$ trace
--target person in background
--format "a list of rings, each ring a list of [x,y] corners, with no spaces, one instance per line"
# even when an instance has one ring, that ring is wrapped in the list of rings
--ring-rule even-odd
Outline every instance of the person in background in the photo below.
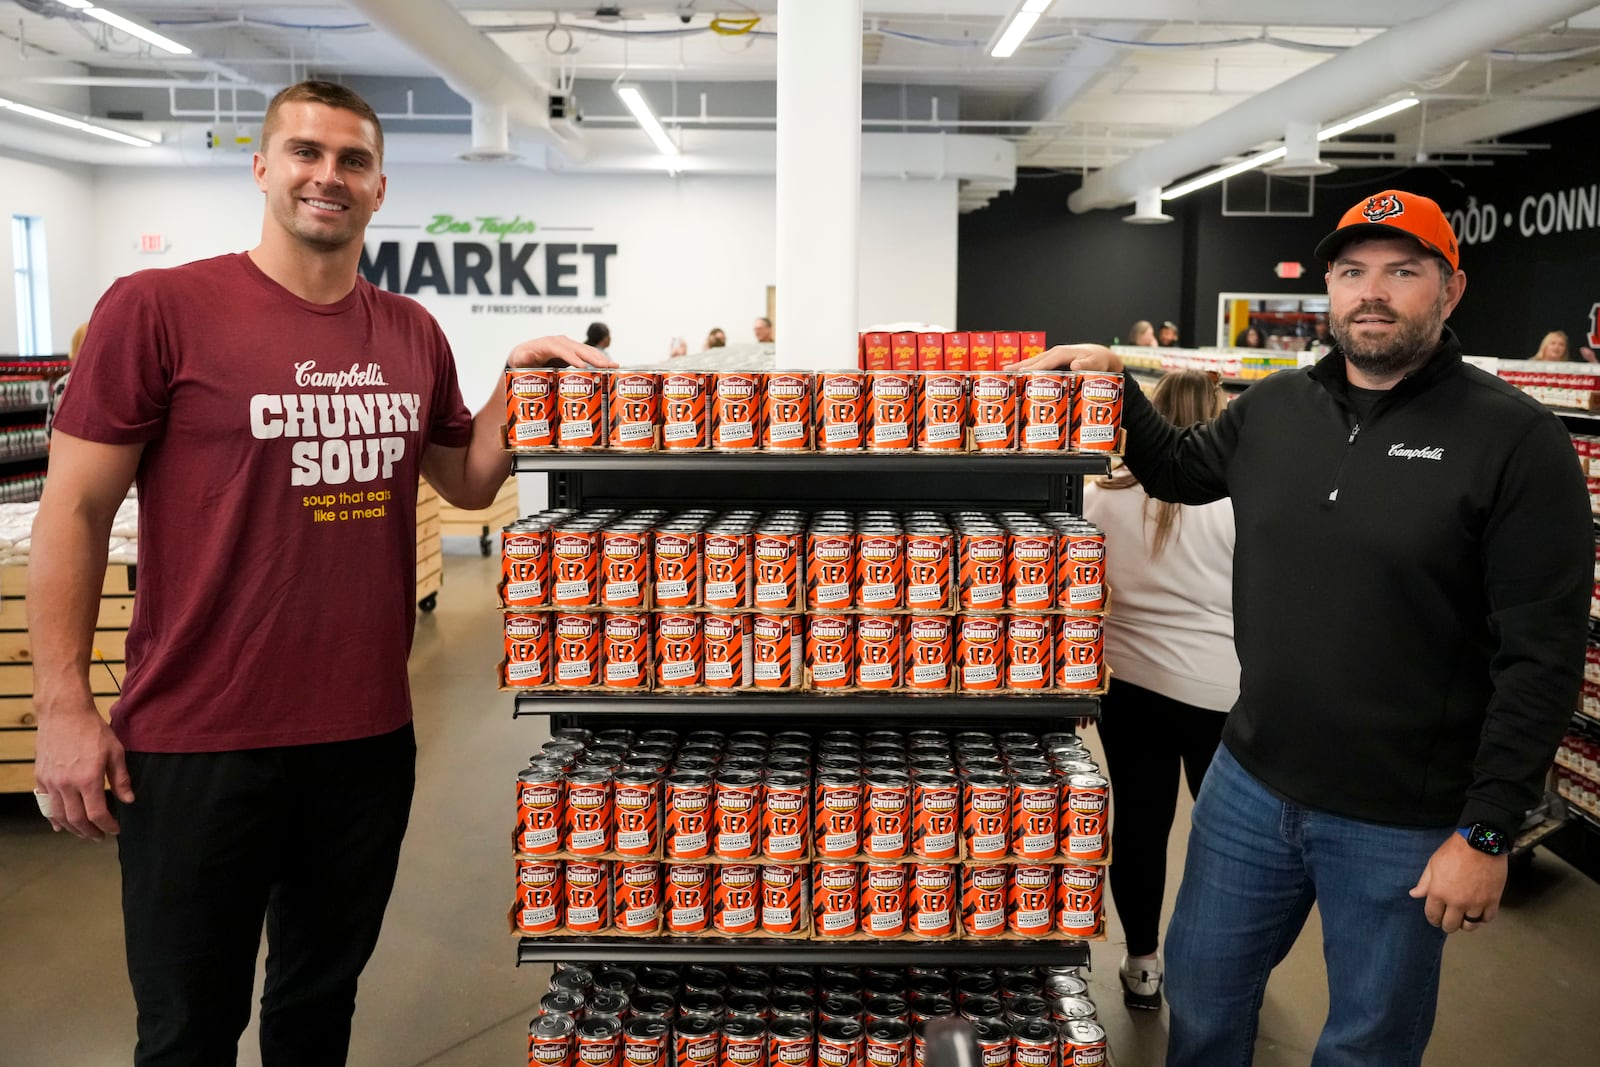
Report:
[[[611,343],[611,335],[608,326],[602,322],[592,322],[587,329],[585,342],[588,346],[602,352],[607,352]]]
[[[675,358],[686,355],[688,351],[686,339],[681,337],[673,337],[669,344],[669,358]]]
[[[1568,335],[1563,331],[1558,330],[1547,333],[1543,338],[1536,353],[1530,358],[1535,361],[1565,362],[1569,359],[1570,345]]]
[[[1116,590],[1116,613],[1105,618],[1105,659],[1115,670],[1098,725],[1115,796],[1115,850],[1110,871],[1110,890],[1125,933],[1127,952],[1119,969],[1126,1005],[1134,1009],[1160,1010],[1162,970],[1158,936],[1166,879],[1168,840],[1176,809],[1179,777],[1185,778],[1191,797],[1197,796],[1221,737],[1228,710],[1238,698],[1240,665],[1233,645],[1232,582],[1235,531],[1231,504],[1225,500],[1194,507],[1152,499],[1124,466],[1109,477],[1086,485],[1084,515],[1102,528],[1117,550],[1107,554],[1107,584]],[[1163,376],[1150,397],[1153,407],[1177,428],[1207,423],[1221,412],[1225,400],[1216,380],[1201,371],[1184,371]]]
[[[1328,320],[1324,317],[1318,316],[1313,325],[1313,334],[1307,339],[1304,349],[1306,351],[1321,351],[1332,347],[1333,340],[1330,334]]]
[[[46,414],[45,432],[47,450],[53,429],[55,416],[64,395],[71,373],[71,368],[52,383]],[[85,340],[89,323],[83,322],[75,329],[70,340],[67,357],[69,364],[75,362]]]
[[[1151,322],[1147,320],[1138,320],[1130,327],[1128,345],[1142,347],[1157,347],[1157,342],[1154,328]]]
[[[725,331],[720,328],[712,328],[708,334],[702,350],[709,350],[724,347],[728,344]]]
[[[1251,323],[1236,341],[1236,347],[1257,349],[1266,347],[1265,337],[1259,327]]]
[[[753,323],[753,331],[756,342],[764,344],[771,344],[775,341],[773,323],[768,317],[758,317]]]
[[[1179,329],[1174,322],[1168,320],[1162,322],[1159,329],[1157,340],[1160,347],[1175,347],[1179,345],[1180,339]]]

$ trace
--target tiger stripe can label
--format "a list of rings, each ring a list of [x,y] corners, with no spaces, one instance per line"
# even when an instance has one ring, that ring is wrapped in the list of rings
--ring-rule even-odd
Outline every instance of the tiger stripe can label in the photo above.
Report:
[[[1064,829],[1063,856],[1075,860],[1099,860],[1105,857],[1109,798],[1109,781],[1102,776],[1091,774],[1073,774],[1067,779],[1067,808],[1063,815]]]
[[[1059,451],[1067,449],[1070,445],[1075,376],[1069,372],[1049,371],[1031,371],[1022,375],[1023,389],[1020,446],[1025,451]]]
[[[715,868],[715,881],[712,897],[712,924],[717,931],[724,934],[746,934],[757,929],[760,892],[759,867],[747,864],[725,864]]]
[[[867,611],[893,611],[904,606],[905,579],[904,535],[894,530],[864,531],[858,537],[856,548],[856,606]]]
[[[1018,864],[1010,867],[1007,900],[1007,927],[1011,932],[1028,936],[1043,936],[1051,933],[1054,918],[1053,911],[1056,881],[1055,870],[1050,865]]]
[[[961,816],[961,784],[955,776],[944,774],[918,774],[912,781],[912,824],[911,853],[923,860],[952,860],[957,858]]]
[[[1058,848],[1058,828],[1060,789],[1056,779],[1046,772],[1018,774],[1013,783],[1009,817],[1011,853],[1015,857],[1034,860],[1048,860],[1056,855]]]
[[[662,420],[662,449],[667,450],[703,450],[708,444],[708,404],[706,375],[695,372],[672,372],[664,375],[660,385]]]
[[[714,788],[715,826],[713,852],[719,859],[751,859],[759,850],[759,837],[762,820],[762,785],[760,775],[753,771],[723,769],[717,776]]]
[[[505,640],[505,683],[508,688],[534,688],[548,685],[552,680],[552,649],[550,616],[541,614],[508,614],[504,620]]]
[[[501,594],[502,603],[508,607],[541,607],[549,604],[551,595],[551,535],[549,529],[517,530],[513,526],[502,535],[502,571]]]
[[[814,529],[806,535],[806,605],[812,611],[828,611],[849,609],[854,603],[856,562],[856,534],[852,529],[842,528]]]
[[[813,932],[820,937],[846,937],[855,935],[859,928],[859,872],[856,864],[848,862],[819,861],[813,865],[812,887],[813,901]]]
[[[952,539],[948,532],[935,530],[927,531],[912,530],[905,536],[904,545],[906,580],[905,606],[914,612],[946,611],[951,607],[953,582]]]
[[[1054,628],[1051,617],[1039,617],[1014,615],[1007,618],[1006,653],[1008,687],[1014,689],[1037,690],[1049,688],[1053,681]]]
[[[752,534],[737,530],[707,531],[703,540],[704,602],[707,607],[726,609],[751,607],[749,598],[752,568],[751,564]]]
[[[1124,388],[1122,374],[1112,372],[1077,372],[1071,433],[1072,447],[1080,451],[1111,452],[1115,450],[1120,430]]]
[[[1014,532],[1010,538],[1007,555],[1007,604],[1012,610],[1029,611],[1047,611],[1056,604],[1056,582],[1055,537],[1053,532],[1041,527],[1035,532]]]
[[[631,857],[653,857],[661,845],[662,781],[656,774],[620,771],[615,779],[613,793],[615,828],[614,849],[620,855]]]
[[[701,619],[698,615],[683,613],[661,613],[656,616],[655,635],[656,684],[663,688],[690,687],[699,685],[701,681],[701,650],[702,646]]]
[[[608,444],[611,449],[635,451],[651,451],[656,448],[660,382],[657,375],[649,372],[620,371],[612,373],[609,387],[608,428]]]
[[[859,371],[823,372],[817,376],[817,426],[816,447],[822,451],[855,451],[862,447],[865,437],[865,400],[864,377]]]
[[[560,860],[518,859],[518,898],[516,912],[516,925],[519,932],[527,934],[546,934],[555,932],[563,925],[565,893]]]
[[[591,687],[599,684],[602,670],[601,661],[601,616],[586,614],[558,614],[553,617],[555,681],[559,687]]]
[[[612,527],[601,533],[601,605],[610,608],[640,608],[645,605],[649,592],[651,575],[649,551],[650,533],[644,527]]]
[[[753,563],[755,575],[754,606],[760,610],[777,611],[796,609],[803,607],[801,558],[804,552],[805,536],[797,531],[771,530],[756,532],[753,544]]]
[[[660,930],[662,918],[662,898],[661,865],[654,861],[619,861],[613,864],[614,892],[612,906],[613,924],[618,931],[634,934],[654,934]]]
[[[856,618],[856,680],[859,687],[869,689],[898,689],[902,682],[902,660],[903,646],[901,617],[890,615],[863,615]]]
[[[986,865],[969,863],[961,866],[962,888],[962,918],[964,935],[975,937],[995,937],[1006,931],[1007,869],[1006,865]]]
[[[906,932],[906,868],[903,864],[870,862],[861,866],[859,895],[862,930],[875,937],[898,937]]]
[[[996,611],[1005,609],[1005,581],[1008,565],[1008,539],[1004,531],[966,531],[959,535],[959,604],[963,611]]]
[[[1010,815],[1012,808],[1012,789],[1010,781],[1002,775],[990,773],[970,774],[966,779],[962,826],[968,861],[987,861],[1005,858],[1009,848]]]
[[[552,602],[558,608],[576,608],[597,606],[599,600],[599,582],[601,571],[602,538],[600,529],[577,523],[553,530],[551,544],[554,587]]]
[[[1054,926],[1058,932],[1074,937],[1091,938],[1098,935],[1104,920],[1103,889],[1104,867],[1065,865],[1056,868],[1058,878]]]
[[[958,889],[954,864],[918,863],[911,866],[908,893],[908,931],[918,936],[934,938],[951,936],[955,930],[955,900]]]
[[[803,660],[802,636],[803,616],[759,614],[752,618],[754,661],[754,683],[757,688],[781,689],[794,688],[797,682],[794,664],[797,659]]]
[[[987,691],[1001,688],[1005,665],[1005,636],[1003,619],[996,616],[964,615],[959,617],[956,655],[960,690],[965,691]]]
[[[559,409],[557,444],[559,448],[569,450],[584,450],[600,448],[606,443],[606,376],[602,371],[576,368],[563,368],[557,371],[557,389]]]
[[[604,617],[604,659],[605,685],[615,688],[649,688],[651,669],[649,617],[641,614],[613,613]]]
[[[932,616],[912,619],[907,627],[905,646],[905,684],[915,690],[938,691],[949,689],[952,679],[953,645],[951,619],[946,616]]]
[[[863,797],[865,786],[858,773],[825,772],[818,775],[816,783],[813,839],[815,853],[821,858],[844,859],[856,856],[860,850],[860,840],[863,817]]]
[[[1095,529],[1066,530],[1058,539],[1057,558],[1057,606],[1067,610],[1089,612],[1101,611],[1105,606],[1105,564],[1106,548],[1104,535]]]
[[[868,773],[865,778],[863,818],[864,828],[863,854],[876,859],[901,859],[908,853],[911,824],[911,780],[903,774],[885,771]]]
[[[610,865],[604,861],[570,860],[564,864],[566,927],[574,932],[595,932],[608,928],[611,924]]]
[[[656,608],[681,608],[698,606],[700,599],[700,561],[702,533],[698,530],[658,530],[653,533],[653,552],[654,600]]]
[[[710,429],[711,445],[714,450],[743,451],[758,449],[761,441],[761,380],[758,374],[745,372],[720,372],[712,375],[710,407]]]
[[[555,442],[555,428],[557,423],[556,372],[552,369],[525,368],[505,371],[505,387],[507,406],[506,445],[511,448],[550,448]]]
[[[749,615],[719,614],[701,615],[702,643],[702,683],[709,688],[728,689],[749,687],[752,680],[752,634]]]
[[[768,859],[790,862],[804,859],[806,854],[806,833],[810,823],[809,816],[810,787],[808,774],[801,771],[774,771],[767,772],[762,802],[761,854]]]
[[[614,785],[610,771],[602,769],[575,770],[567,776],[567,792],[565,810],[565,847],[570,854],[583,856],[599,856],[611,848],[614,825]]]
[[[1018,412],[1016,392],[1016,378],[1007,372],[980,373],[973,377],[970,388],[972,429],[971,434],[973,451],[1016,451],[1018,431]]]
[[[548,856],[560,852],[565,824],[565,778],[559,766],[549,763],[540,762],[519,773],[517,785],[518,821],[513,850],[523,855]]]
[[[806,650],[805,661],[811,687],[815,689],[831,689],[848,688],[854,684],[855,657],[855,629],[853,617],[846,615],[812,615],[807,618]]]
[[[664,882],[667,929],[673,933],[696,933],[706,930],[710,922],[711,876],[712,869],[709,865],[695,863],[683,864],[667,863],[665,867]]]
[[[811,374],[780,371],[764,375],[762,430],[762,448],[771,451],[805,451],[811,449]]]
[[[708,857],[711,847],[711,836],[715,814],[713,803],[713,783],[710,775],[697,772],[681,771],[669,776],[664,783],[663,798],[665,855],[671,860],[696,860]]]
[[[792,934],[803,930],[806,911],[804,893],[806,879],[804,866],[796,864],[769,864],[760,868],[762,883],[762,908],[760,925],[763,932],[775,934]]]
[[[960,451],[964,449],[968,408],[967,382],[965,376],[958,374],[930,374],[923,377],[919,391],[917,441],[918,451]]]
[[[1057,627],[1054,672],[1056,687],[1061,689],[1092,690],[1099,688],[1102,671],[1104,641],[1101,617],[1061,617]]]
[[[900,370],[871,372],[869,386],[870,393],[866,448],[871,451],[907,451],[914,447],[916,436],[915,420],[917,375]]]

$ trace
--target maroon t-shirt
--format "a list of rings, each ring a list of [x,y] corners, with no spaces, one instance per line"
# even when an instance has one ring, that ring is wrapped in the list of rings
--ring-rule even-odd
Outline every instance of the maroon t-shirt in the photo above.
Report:
[[[54,424],[64,434],[107,444],[146,443],[136,478],[140,501],[137,594],[127,645],[128,671],[111,722],[129,750],[165,752],[217,751],[356,739],[399,729],[411,716],[407,661],[414,628],[415,508],[420,461],[427,444],[464,447],[472,434],[448,343],[430,315],[416,303],[360,281],[346,299],[324,306],[302,300],[264,275],[244,253],[121,278],[102,298]]]

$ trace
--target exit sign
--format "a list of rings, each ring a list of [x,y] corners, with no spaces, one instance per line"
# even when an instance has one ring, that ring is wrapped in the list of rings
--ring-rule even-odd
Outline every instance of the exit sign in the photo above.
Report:
[[[1302,264],[1297,262],[1278,262],[1274,268],[1276,276],[1281,279],[1298,279],[1304,275],[1304,268]]]
[[[139,238],[139,252],[144,253],[163,253],[166,248],[166,243],[162,234],[158,233],[142,233]]]

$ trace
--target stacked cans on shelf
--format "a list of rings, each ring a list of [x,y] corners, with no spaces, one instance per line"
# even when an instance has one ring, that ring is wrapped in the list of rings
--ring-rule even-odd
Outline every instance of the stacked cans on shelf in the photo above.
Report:
[[[658,966],[621,965],[595,968],[559,963],[529,1029],[528,1067],[925,1067],[928,1022],[957,1015],[969,1021],[983,1067],[1101,1067],[1108,1062],[1106,1036],[1086,983],[1076,967],[1018,968],[871,967],[849,968]]]
[[[748,688],[829,691],[1097,692],[1102,689],[1103,614],[1108,610],[1104,533],[1076,515],[1060,513],[773,511],[591,511],[579,514],[561,508],[520,520],[505,529],[500,600],[506,611],[502,685],[516,689],[548,687],[727,691]]]
[[[1124,383],[1121,374],[1105,372],[983,370],[970,372],[898,370],[784,371],[683,371],[532,368],[506,371],[506,446],[515,451],[603,451],[842,452],[1115,452],[1118,446]]]
[[[1583,811],[1591,821],[1600,821],[1600,721],[1585,717],[1563,737],[1555,757],[1555,778],[1557,793],[1571,805]]]
[[[512,929],[527,936],[590,933],[886,939],[1015,938],[1093,939],[1103,931],[1102,867],[1109,861],[1108,783],[1075,735],[936,731],[781,733],[699,731],[681,739],[671,732],[559,730],[518,776],[515,838],[519,898],[511,913]]]

